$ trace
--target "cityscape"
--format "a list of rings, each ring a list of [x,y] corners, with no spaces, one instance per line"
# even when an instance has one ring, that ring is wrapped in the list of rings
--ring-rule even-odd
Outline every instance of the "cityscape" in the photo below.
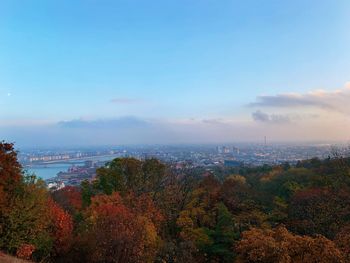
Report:
[[[34,173],[39,172],[38,176],[45,180],[49,188],[56,189],[68,185],[79,186],[83,180],[93,180],[96,175],[96,169],[103,166],[108,162],[116,158],[132,157],[141,160],[153,158],[157,159],[165,163],[173,169],[180,170],[184,168],[203,168],[210,169],[214,167],[250,167],[266,165],[276,165],[286,163],[294,165],[299,161],[315,158],[325,159],[334,155],[339,154],[346,157],[349,153],[349,146],[345,143],[317,143],[301,144],[281,143],[269,144],[265,141],[262,143],[249,143],[206,145],[165,145],[131,146],[97,147],[83,150],[75,149],[66,150],[60,149],[32,150],[28,150],[20,152],[19,159],[25,169]],[[49,169],[55,167],[57,169]]]

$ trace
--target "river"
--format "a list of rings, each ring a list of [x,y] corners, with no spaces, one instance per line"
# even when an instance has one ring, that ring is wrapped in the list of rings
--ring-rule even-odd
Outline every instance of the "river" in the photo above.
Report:
[[[67,171],[70,166],[75,165],[84,165],[85,161],[86,160],[73,160],[73,161],[61,163],[57,163],[39,164],[31,165],[30,167],[26,167],[25,170],[29,173],[34,173],[36,176],[41,178],[45,180],[51,178],[55,177],[58,173],[62,171],[63,172]],[[120,157],[120,153],[119,155],[103,156],[97,156],[92,158],[88,158],[87,160],[100,161],[109,161],[117,157]]]

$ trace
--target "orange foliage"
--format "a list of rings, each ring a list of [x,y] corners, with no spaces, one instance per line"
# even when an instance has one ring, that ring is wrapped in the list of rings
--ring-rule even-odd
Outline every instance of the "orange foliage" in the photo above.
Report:
[[[238,252],[237,262],[265,262],[288,263],[292,262],[297,263],[309,262],[328,263],[336,263],[345,262],[342,253],[338,250],[333,242],[322,236],[317,236],[314,238],[307,236],[300,236],[292,234],[285,227],[281,226],[273,230],[266,230],[254,228],[248,231],[243,232],[241,240],[236,247],[236,252]]]
[[[126,202],[130,207],[125,204],[121,196],[116,192],[111,195],[101,195],[93,197],[91,205],[88,210],[88,218],[92,226],[89,237],[90,241],[91,255],[92,262],[97,262],[102,258],[107,262],[152,262],[156,252],[157,240],[157,230],[155,224],[159,218],[158,213],[155,209],[151,200],[147,197],[143,197],[138,198],[130,195],[126,198]]]
[[[23,244],[17,249],[16,256],[22,259],[30,260],[29,259],[31,258],[32,254],[35,250],[35,246],[30,244]]]
[[[123,199],[126,206],[127,205],[134,213],[146,218],[152,222],[155,226],[159,226],[160,224],[164,219],[163,215],[160,212],[155,206],[153,201],[151,197],[147,194],[143,194],[137,197],[134,193],[131,192],[126,195],[125,195]]]
[[[344,254],[349,263],[350,261],[350,225],[343,227],[336,236],[334,241],[338,247]]]

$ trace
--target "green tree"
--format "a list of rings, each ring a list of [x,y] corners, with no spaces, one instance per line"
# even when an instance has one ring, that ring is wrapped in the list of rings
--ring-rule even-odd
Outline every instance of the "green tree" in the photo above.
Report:
[[[47,206],[48,194],[44,182],[35,178],[35,176],[25,176],[22,183],[16,190],[16,194],[11,196],[9,203],[9,209],[2,212],[0,219],[0,248],[13,254],[14,254],[19,247],[24,244],[31,244],[35,246],[35,250],[34,255],[39,258],[46,256],[50,253],[52,246],[52,240],[49,233],[50,219]]]
[[[97,170],[97,176],[96,187],[104,193],[109,194],[116,192],[127,193],[125,192],[131,191],[138,195],[145,193],[150,193],[153,195],[162,190],[162,186],[166,173],[166,166],[156,159],[148,159],[143,161],[133,158],[117,158],[110,162],[104,167]]]
[[[220,202],[216,206],[216,224],[214,228],[209,230],[209,237],[211,240],[210,245],[202,248],[207,255],[208,261],[213,262],[233,262],[234,254],[232,248],[234,244],[235,240],[239,239],[239,234],[234,224],[234,220],[232,215],[224,204]]]

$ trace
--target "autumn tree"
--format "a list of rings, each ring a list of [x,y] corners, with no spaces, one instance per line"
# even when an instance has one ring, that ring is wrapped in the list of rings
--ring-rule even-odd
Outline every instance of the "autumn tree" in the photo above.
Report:
[[[60,205],[63,209],[73,215],[82,210],[82,195],[81,190],[77,187],[71,186],[67,186],[63,188],[55,191],[51,193],[51,195],[54,201]]]
[[[233,243],[238,236],[237,233],[234,220],[232,215],[224,204],[219,199],[219,193],[221,186],[220,182],[213,176],[209,175],[202,180],[198,187],[193,190],[190,201],[181,212],[176,224],[181,228],[180,236],[184,241],[191,242],[195,245],[199,252],[195,253],[195,257],[198,261],[217,262],[232,262],[233,258],[233,253],[232,249]]]
[[[239,230],[241,232],[255,226],[259,227],[265,225],[267,220],[267,216],[261,208],[260,204],[255,200],[258,198],[254,198],[254,193],[251,188],[247,183],[245,177],[238,175],[231,175],[225,179],[221,187],[219,194],[222,201],[233,215]]]
[[[115,192],[111,195],[98,195],[92,198],[92,202],[87,211],[86,217],[86,222],[89,227],[88,231],[85,233],[89,248],[89,257],[91,262],[152,262],[155,256],[159,239],[156,224],[161,220],[161,216],[153,205],[151,198],[144,196],[138,197],[130,196],[123,200],[119,193]]]
[[[325,188],[314,188],[300,191],[294,195],[288,209],[288,227],[292,230],[300,234],[312,235],[317,234],[321,234],[332,239],[342,226],[349,222],[350,214],[350,192],[346,188],[335,191]]]
[[[58,255],[64,253],[68,250],[70,246],[72,241],[73,225],[73,221],[71,215],[67,212],[62,209],[58,204],[51,199],[49,199],[47,205],[49,211],[50,221],[50,234],[53,238],[55,254]]]
[[[254,229],[243,232],[241,241],[236,246],[236,251],[238,255],[236,263],[243,262],[258,263],[262,262],[269,263],[286,263],[290,262],[299,263],[308,262],[313,263],[337,263],[344,262],[344,258],[341,252],[332,241],[322,236],[311,237],[307,236],[300,236],[292,234],[285,227],[281,226],[273,230],[252,228]]]
[[[16,189],[22,180],[22,169],[17,159],[17,153],[14,149],[14,145],[11,143],[7,143],[3,141],[0,144],[0,213],[1,213],[8,209],[10,205],[6,202],[9,202]]]
[[[239,213],[240,211],[244,210],[244,202],[250,200],[251,196],[249,192],[249,188],[244,177],[239,175],[231,175],[225,179],[220,190],[220,196],[224,203],[230,210],[231,211],[235,213]]]
[[[345,257],[348,263],[349,261],[350,263],[350,224],[346,225],[344,225],[340,230],[335,237],[334,241],[338,248],[341,250]]]
[[[33,176],[23,177],[23,183],[16,189],[16,193],[9,198],[8,209],[2,211],[0,219],[0,247],[9,253],[13,253],[24,244],[34,245],[35,249],[34,253],[38,258],[46,256],[49,254],[52,247],[51,239],[47,230],[49,226],[50,219],[48,214],[47,201],[48,196],[44,183]]]
[[[180,214],[177,220],[177,224],[181,230],[180,235],[183,239],[192,241],[197,242],[204,242],[208,241],[208,237],[206,233],[204,228],[214,227],[215,223],[215,214],[213,210],[215,206],[218,201],[218,192],[220,185],[215,178],[211,178],[211,176],[205,179],[200,185],[191,192],[189,200]]]
[[[179,234],[181,231],[177,223],[182,211],[183,211],[189,202],[191,202],[193,189],[197,187],[199,183],[199,179],[197,177],[197,173],[191,169],[187,169],[184,171],[174,171],[168,174],[164,182],[163,190],[158,192],[155,197],[154,200],[155,205],[159,208],[164,219],[161,224],[160,229],[160,235],[162,238],[162,242],[157,254],[156,262],[191,262],[196,263],[197,258],[193,257],[197,250],[197,248],[193,242],[179,238]]]
[[[0,249],[14,255],[17,251],[20,254],[34,256],[38,258],[49,255],[51,248],[51,240],[47,230],[49,223],[49,216],[47,212],[47,193],[45,185],[43,181],[39,180],[33,175],[23,175],[22,169],[17,159],[17,154],[14,149],[13,144],[2,142],[0,144]]]
[[[38,260],[49,257],[54,250],[58,252],[62,251],[64,247],[68,245],[68,238],[72,232],[72,224],[70,216],[66,213],[54,202],[49,197],[45,183],[34,175],[24,175],[17,160],[17,155],[13,148],[13,144],[0,143],[0,187],[2,195],[2,202],[0,206],[0,249],[12,254],[16,254],[22,258]]]

